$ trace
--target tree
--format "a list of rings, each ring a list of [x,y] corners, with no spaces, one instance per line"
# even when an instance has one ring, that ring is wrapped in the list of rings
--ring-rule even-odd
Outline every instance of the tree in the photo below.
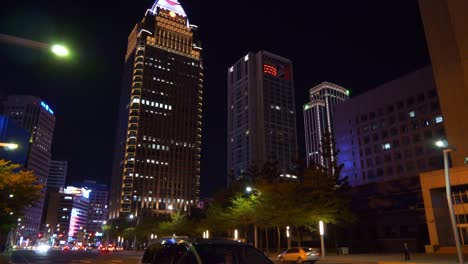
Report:
[[[37,178],[32,171],[21,170],[21,165],[17,164],[13,164],[9,161],[4,160],[0,160],[0,229],[0,248],[4,248],[6,244],[6,240],[9,232],[17,225],[18,218],[21,218],[24,208],[32,204],[40,198],[43,185],[37,182]]]

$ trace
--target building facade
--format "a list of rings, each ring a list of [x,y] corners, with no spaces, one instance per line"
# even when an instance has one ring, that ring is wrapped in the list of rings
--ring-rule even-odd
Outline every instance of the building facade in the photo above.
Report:
[[[442,0],[425,1],[418,0],[425,32],[442,111],[444,118],[444,125],[449,145],[457,149],[449,153],[453,168],[449,169],[452,188],[452,199],[457,228],[463,245],[468,245],[468,185],[468,168],[467,164],[468,150],[468,143],[465,132],[468,128],[468,108],[466,104],[468,97],[468,37],[468,2],[461,0],[456,1]],[[439,170],[420,174],[420,178],[430,242],[426,247],[427,252],[433,252],[439,250],[446,252],[456,252],[455,243],[446,195],[444,170]]]
[[[84,238],[84,234],[86,231],[89,207],[89,198],[90,190],[69,186],[66,188],[60,188],[60,191],[56,192],[51,192],[49,195],[48,205],[45,228],[44,232],[46,237],[50,237],[47,235],[55,234],[58,241],[57,242],[61,241],[70,242],[75,241],[81,237]]]
[[[353,187],[353,208],[362,220],[354,230],[358,242],[355,246],[383,251],[397,250],[405,239],[413,250],[424,250],[424,245],[427,241],[427,235],[422,196],[418,173],[443,168],[442,152],[435,146],[434,141],[445,138],[444,121],[439,104],[431,67],[426,67],[415,72],[390,82],[336,106],[335,111],[335,135],[337,147],[341,150],[338,156],[338,164],[344,164],[341,177],[348,177],[348,181]]]
[[[55,118],[53,110],[43,101],[37,97],[26,95],[9,95],[4,103],[4,112],[21,127],[30,133],[28,159],[27,157],[26,168],[33,171],[38,180],[38,182],[46,186],[48,177],[51,157],[51,148],[55,123]],[[45,193],[45,186],[41,197],[36,203],[25,209],[23,220],[23,224],[25,227],[23,231],[24,236],[34,239],[33,236],[37,236],[40,229],[44,203]]]
[[[270,161],[278,162],[278,169],[282,175],[289,175],[293,173],[294,166],[293,161],[297,156],[297,144],[295,111],[294,88],[292,62],[290,60],[265,51],[260,51],[256,53],[250,52],[228,69],[228,136],[227,140],[228,150],[227,154],[228,164],[228,170],[232,172],[235,177],[239,177],[253,166],[261,167],[265,162]]]
[[[419,6],[424,27],[428,47],[433,69],[438,95],[440,99],[442,112],[445,118],[445,127],[449,144],[456,147],[457,151],[451,153],[454,166],[464,166],[465,158],[468,157],[468,142],[465,131],[468,131],[468,107],[465,106],[468,99],[468,37],[468,26],[468,2],[461,0],[435,0],[429,1],[419,0]]]
[[[49,188],[53,187],[58,188],[62,187],[63,188],[65,187],[65,183],[67,175],[68,167],[68,163],[67,161],[63,161],[51,160],[48,179],[47,180],[47,187]]]
[[[324,82],[310,89],[309,93],[311,101],[303,106],[305,136],[306,152],[306,159],[308,168],[312,164],[327,166],[320,153],[322,150],[322,142],[323,136],[327,134],[333,137],[333,121],[334,109],[336,105],[349,99],[349,91],[341,86],[326,82]]]
[[[91,191],[89,197],[89,208],[86,228],[88,232],[94,234],[98,233],[102,233],[102,227],[108,219],[108,215],[109,193],[107,185],[103,184],[98,184],[94,181],[86,181],[82,184],[85,188]]]
[[[143,214],[154,215],[164,213],[170,213],[175,209],[187,210],[194,205],[199,198],[202,119],[203,79],[202,49],[197,34],[197,27],[189,24],[188,17],[177,0],[158,0],[146,13],[142,21],[135,25],[128,39],[128,47],[125,59],[125,73],[122,86],[111,192],[110,215],[111,219],[132,214],[137,215]]]

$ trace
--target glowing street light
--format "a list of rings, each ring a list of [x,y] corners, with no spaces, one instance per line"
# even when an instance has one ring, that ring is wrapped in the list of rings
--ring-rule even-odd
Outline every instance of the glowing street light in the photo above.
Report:
[[[62,45],[58,44],[53,44],[50,49],[52,53],[59,57],[67,57],[70,53],[68,48]]]
[[[132,215],[131,213],[129,216],[130,219],[133,219],[134,217],[133,213]]]
[[[234,239],[237,240],[238,240],[239,236],[238,235],[238,231],[236,228],[234,231]]]
[[[323,221],[319,221],[319,233],[321,237],[321,254],[323,260],[325,257],[325,253],[324,236],[324,225]]]
[[[0,147],[5,147],[6,149],[13,150],[18,148],[19,146],[18,144],[12,143],[1,143],[0,141]]]
[[[251,188],[253,187],[247,186],[245,190],[246,190],[247,193],[251,193],[253,189]]]

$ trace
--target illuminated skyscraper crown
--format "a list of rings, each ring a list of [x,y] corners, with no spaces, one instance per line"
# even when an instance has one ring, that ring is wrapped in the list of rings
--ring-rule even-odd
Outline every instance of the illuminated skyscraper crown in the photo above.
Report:
[[[150,10],[152,13],[157,14],[158,8],[158,7],[164,9],[171,11],[175,13],[184,17],[188,17],[187,16],[184,10],[178,1],[179,0],[156,0],[151,9]]]

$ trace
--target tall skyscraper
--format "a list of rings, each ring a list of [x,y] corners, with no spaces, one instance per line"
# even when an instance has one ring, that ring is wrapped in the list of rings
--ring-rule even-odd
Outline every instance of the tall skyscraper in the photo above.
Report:
[[[55,122],[55,118],[53,110],[43,101],[40,98],[28,95],[13,95],[8,97],[4,103],[4,107],[5,114],[15,121],[18,125],[30,133],[30,144],[26,167],[28,170],[32,170],[37,177],[39,183],[46,185],[48,176],[51,157],[51,147]],[[31,206],[25,209],[25,215],[22,220],[25,227],[22,233],[25,238],[34,236],[38,234],[41,222],[44,202],[45,187],[41,199]]]
[[[67,161],[63,161],[51,160],[50,165],[49,173],[47,181],[47,188],[56,187],[56,188],[65,187],[65,183],[68,169],[68,163]]]
[[[294,88],[292,64],[290,60],[265,51],[260,51],[256,53],[251,52],[244,56],[228,69],[228,150],[227,154],[228,162],[228,170],[233,172],[235,176],[239,176],[248,170],[251,165],[260,167],[267,161],[277,161],[279,170],[282,175],[287,175],[293,171],[293,159],[297,158],[297,146],[295,112]]]
[[[202,50],[197,34],[197,26],[190,25],[186,14],[177,0],[158,0],[146,13],[141,22],[135,25],[128,39],[128,47],[125,59],[125,74],[122,86],[111,192],[110,210],[110,219],[131,214],[152,214],[169,213],[175,209],[187,209],[195,204],[199,198],[202,116],[203,79]]]
[[[322,150],[322,140],[324,135],[329,133],[333,138],[333,120],[334,110],[336,105],[349,99],[349,91],[341,86],[326,82],[324,82],[314,87],[309,90],[310,98],[310,102],[304,105],[303,109],[304,115],[305,140],[306,146],[306,156],[307,166],[313,164],[327,166],[320,153]]]

